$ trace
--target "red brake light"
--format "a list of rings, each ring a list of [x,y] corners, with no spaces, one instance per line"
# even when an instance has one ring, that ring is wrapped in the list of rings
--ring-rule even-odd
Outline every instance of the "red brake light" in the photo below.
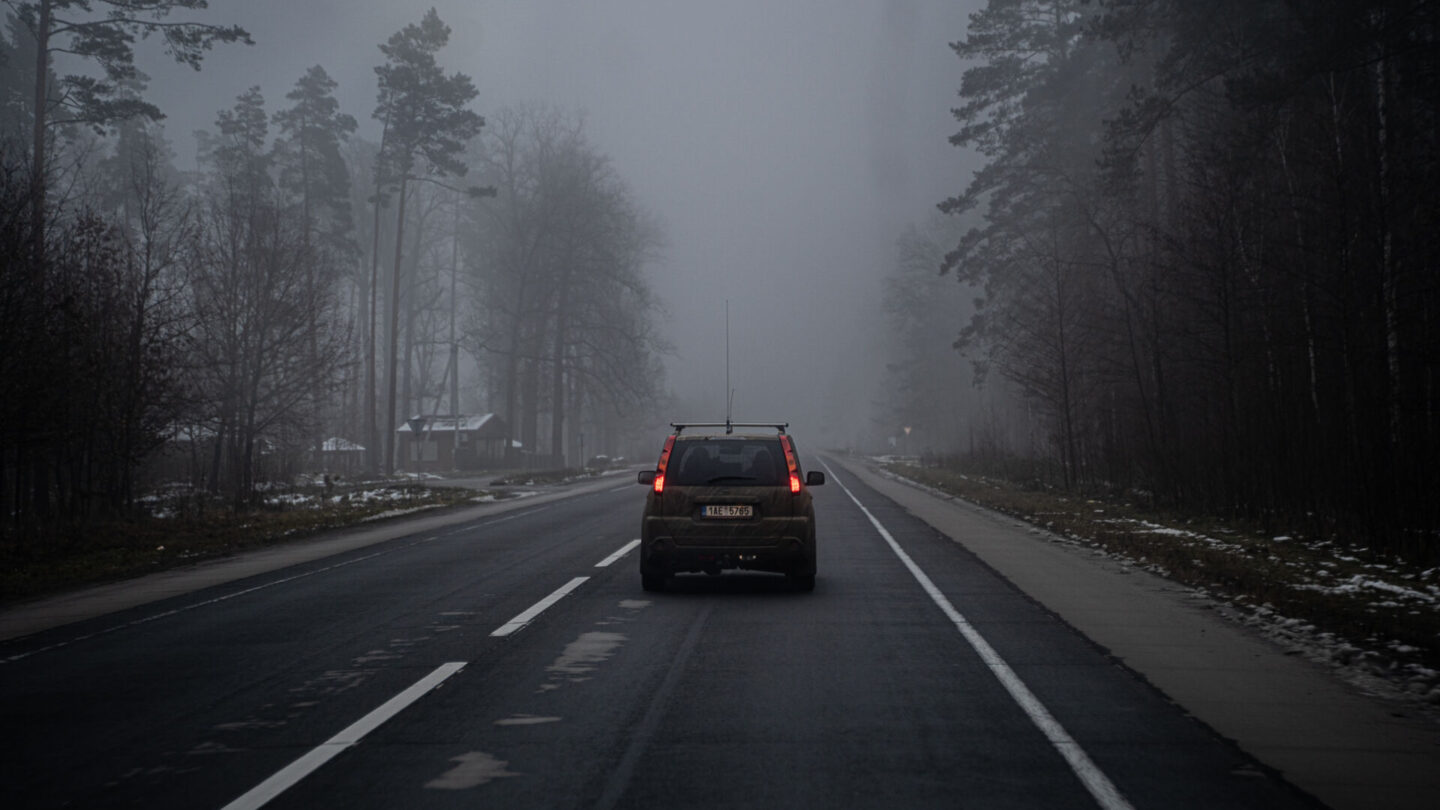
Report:
[[[784,452],[789,475],[789,482],[791,494],[797,494],[801,491],[802,483],[799,473],[799,468],[793,445],[788,435],[781,434],[779,438]]]
[[[660,458],[657,464],[657,472],[653,486],[653,491],[658,494],[663,492],[665,475],[668,464],[668,461],[674,446],[675,436],[671,435],[667,439],[662,451]]]

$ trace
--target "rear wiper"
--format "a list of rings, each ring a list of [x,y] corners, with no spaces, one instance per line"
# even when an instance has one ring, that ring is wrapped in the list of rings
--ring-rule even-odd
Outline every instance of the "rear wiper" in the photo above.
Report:
[[[728,475],[726,476],[719,476],[711,478],[707,481],[707,484],[714,484],[718,482],[730,480],[741,481],[752,481],[756,480],[756,476],[744,476]]]

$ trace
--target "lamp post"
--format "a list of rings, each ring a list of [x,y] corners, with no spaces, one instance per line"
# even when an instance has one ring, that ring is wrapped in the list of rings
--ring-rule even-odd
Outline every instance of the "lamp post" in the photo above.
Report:
[[[460,200],[457,196],[455,203],[455,222],[452,237],[452,251],[449,326],[450,359],[449,371],[451,415],[454,419],[454,429],[452,433],[452,469],[458,469],[458,454],[460,426],[458,403],[458,366],[459,356],[456,324],[458,303],[459,236],[461,217]],[[475,199],[497,196],[498,192],[494,186],[471,186],[463,188],[445,182],[434,177],[406,175],[403,180],[430,183],[460,195]],[[398,294],[399,278],[399,262],[397,258],[395,288]],[[393,303],[392,320],[398,315],[398,300]],[[408,364],[409,349],[407,345],[406,359]],[[392,326],[392,335],[396,327]]]

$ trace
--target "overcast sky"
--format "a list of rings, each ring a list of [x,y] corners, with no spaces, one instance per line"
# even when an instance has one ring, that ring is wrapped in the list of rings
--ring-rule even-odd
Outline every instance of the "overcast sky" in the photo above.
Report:
[[[472,76],[480,93],[474,107],[483,115],[515,102],[542,102],[586,112],[591,138],[665,227],[668,245],[651,276],[668,309],[668,331],[677,353],[668,361],[670,388],[700,412],[673,414],[674,418],[724,417],[724,309],[730,298],[732,377],[736,419],[789,419],[825,444],[844,440],[868,420],[881,366],[879,289],[900,228],[931,216],[936,202],[961,189],[974,160],[946,142],[956,126],[949,115],[963,68],[946,44],[960,38],[977,0],[442,0],[210,0],[209,20],[244,25],[256,40],[254,47],[222,46],[197,74],[159,59],[152,43],[142,43],[142,65],[152,78],[150,97],[167,113],[166,130],[183,162],[193,161],[193,130],[212,129],[215,114],[251,85],[260,85],[272,112],[306,68],[319,63],[338,81],[341,105],[361,122],[361,136],[379,140],[373,118],[378,44],[433,5],[454,32],[441,64]]]

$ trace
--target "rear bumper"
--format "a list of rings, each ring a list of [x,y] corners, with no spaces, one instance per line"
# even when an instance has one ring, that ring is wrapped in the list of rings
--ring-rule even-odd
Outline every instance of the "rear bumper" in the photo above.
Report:
[[[768,537],[739,533],[722,536],[660,534],[656,525],[647,523],[642,532],[640,563],[642,570],[653,575],[733,569],[757,570],[784,573],[814,574],[815,552],[806,521],[793,521],[789,527],[792,533]]]
[[[774,546],[736,548],[728,546],[675,546],[669,538],[659,538],[652,544],[642,547],[641,562],[642,570],[661,575],[677,573],[732,569],[741,569],[790,573],[813,573],[813,555],[808,553],[802,542],[794,537]]]

